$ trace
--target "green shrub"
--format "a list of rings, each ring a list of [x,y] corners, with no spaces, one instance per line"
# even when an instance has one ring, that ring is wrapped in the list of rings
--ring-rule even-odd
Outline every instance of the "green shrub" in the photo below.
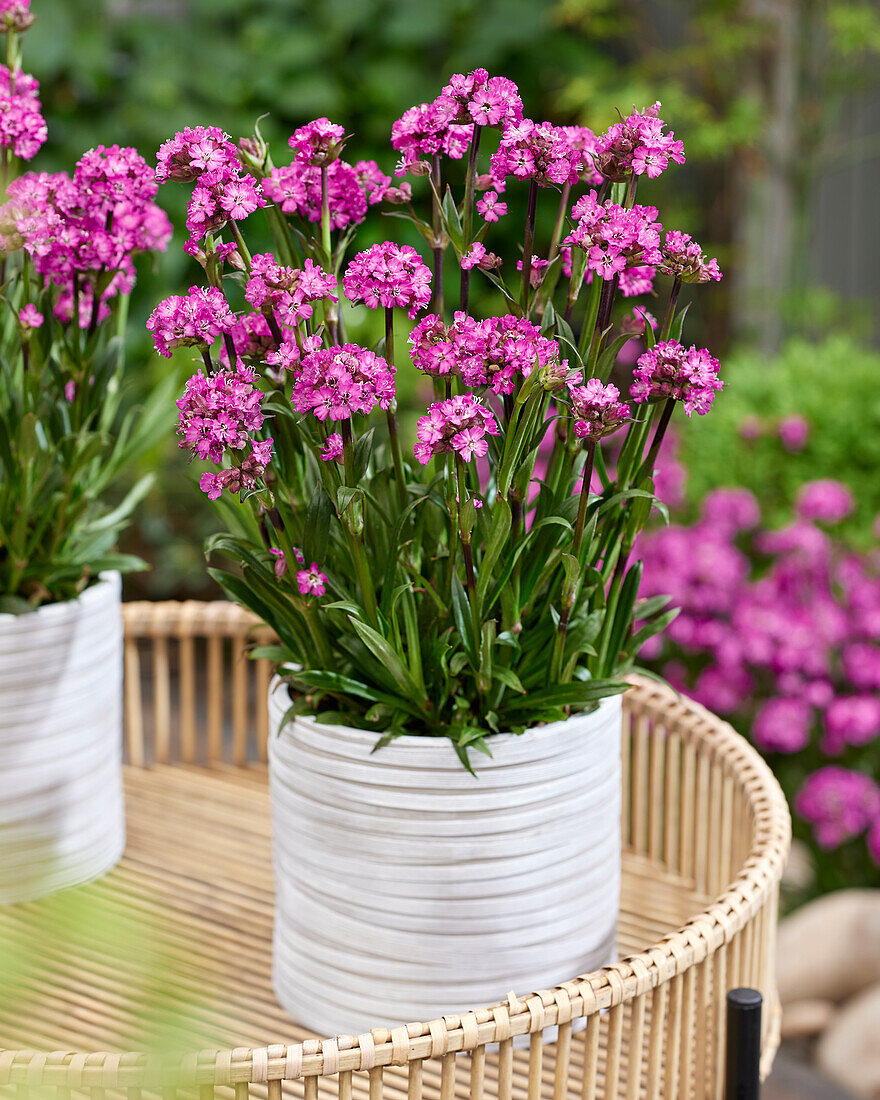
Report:
[[[818,478],[836,478],[850,487],[858,503],[856,511],[841,527],[841,535],[853,546],[864,548],[876,541],[872,529],[880,508],[880,390],[880,353],[859,345],[846,335],[834,334],[818,344],[792,338],[779,356],[771,360],[746,349],[727,356],[723,364],[723,376],[729,383],[711,418],[698,419],[683,436],[681,456],[688,470],[688,500],[692,514],[709,489],[726,486],[742,486],[756,493],[769,526],[780,526],[790,519],[792,504],[802,483]],[[778,436],[779,421],[794,414],[803,416],[809,424],[809,436],[803,450],[789,454]],[[760,432],[756,438],[743,438],[751,418]]]

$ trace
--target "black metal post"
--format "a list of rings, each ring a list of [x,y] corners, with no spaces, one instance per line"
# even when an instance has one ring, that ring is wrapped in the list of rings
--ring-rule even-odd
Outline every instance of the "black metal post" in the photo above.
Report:
[[[729,991],[727,995],[727,1034],[726,1053],[725,1100],[760,1100],[760,1072],[762,995],[756,989],[738,988]]]

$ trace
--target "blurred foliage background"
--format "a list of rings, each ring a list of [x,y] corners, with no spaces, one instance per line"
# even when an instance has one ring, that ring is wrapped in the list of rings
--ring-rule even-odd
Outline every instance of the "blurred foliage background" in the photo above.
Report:
[[[694,493],[721,479],[748,484],[783,515],[800,481],[834,475],[868,489],[861,529],[880,506],[875,481],[878,410],[872,382],[880,375],[880,358],[872,350],[872,300],[880,291],[880,245],[873,198],[880,187],[880,15],[874,3],[837,0],[33,0],[38,19],[25,41],[25,68],[40,79],[50,139],[32,168],[69,169],[84,150],[98,143],[135,144],[149,160],[164,139],[186,124],[217,124],[237,138],[252,132],[257,117],[280,162],[293,127],[325,114],[353,133],[351,157],[373,157],[389,172],[395,160],[388,141],[391,123],[410,105],[434,97],[450,73],[482,66],[515,79],[532,116],[604,129],[622,111],[661,99],[664,117],[684,141],[689,164],[666,174],[650,189],[665,224],[691,231],[727,274],[720,286],[699,294],[689,322],[691,337],[727,357],[730,391],[686,447]],[[151,573],[130,578],[128,596],[209,595],[200,542],[215,526],[173,444],[173,410],[169,410],[169,441],[148,460],[160,469],[157,489],[144,506],[127,541],[154,564]],[[137,378],[190,366],[156,359],[142,326],[156,299],[194,283],[201,271],[180,251],[181,233],[155,271],[142,273],[132,306],[130,356]],[[737,424],[757,402],[772,416],[801,411],[811,422],[811,445],[783,475],[760,464],[760,448],[741,439]],[[166,186],[159,195],[176,225],[182,226],[186,190]],[[829,421],[826,412],[829,378],[846,399]],[[518,239],[521,222],[513,213],[501,226]],[[872,442],[854,443],[870,430]]]

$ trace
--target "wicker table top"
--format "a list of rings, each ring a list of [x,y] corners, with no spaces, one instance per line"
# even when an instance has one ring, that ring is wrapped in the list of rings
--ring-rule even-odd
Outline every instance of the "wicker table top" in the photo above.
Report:
[[[206,769],[176,765],[126,769],[128,845],[123,863],[105,878],[89,886],[35,902],[0,909],[0,940],[12,958],[13,980],[0,1002],[0,1046],[13,1049],[161,1050],[289,1043],[309,1037],[276,1003],[270,983],[273,890],[268,793],[265,767]],[[652,945],[709,901],[688,882],[641,856],[625,853],[619,939],[623,956]]]

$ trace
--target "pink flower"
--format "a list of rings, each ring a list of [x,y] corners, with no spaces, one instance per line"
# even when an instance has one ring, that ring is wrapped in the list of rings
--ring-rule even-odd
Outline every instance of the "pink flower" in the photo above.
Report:
[[[638,283],[627,287],[629,294],[641,293],[650,288],[655,266],[661,259],[658,214],[657,208],[637,205],[627,209],[609,200],[599,204],[597,192],[593,190],[576,202],[571,215],[577,222],[576,229],[563,240],[563,245],[576,247],[587,253],[587,270],[608,281],[629,269]]]
[[[809,434],[809,422],[801,415],[791,415],[780,420],[777,431],[783,446],[790,452],[799,452],[805,447]]]
[[[287,573],[288,567],[286,559],[282,550],[275,548],[269,548],[269,553],[276,558],[274,565],[274,571],[276,578],[280,579]]]
[[[499,197],[497,191],[493,190],[488,190],[481,198],[477,200],[476,207],[478,212],[487,223],[494,223],[498,221],[500,217],[506,215],[508,210],[507,203],[499,201]]]
[[[302,360],[296,373],[291,396],[293,407],[302,414],[311,413],[320,420],[346,420],[356,413],[367,415],[378,405],[383,411],[388,409],[395,397],[394,370],[386,361],[369,350],[354,344],[346,344],[340,347],[321,348],[305,356]]]
[[[479,242],[474,242],[469,250],[463,254],[460,261],[462,269],[471,269],[479,264],[485,257],[487,253],[484,245]]]
[[[848,745],[858,746],[866,744],[875,739],[880,733],[880,698],[874,695],[860,695],[838,696],[829,703],[825,711],[825,736],[822,747],[825,752],[834,755],[839,754]]]
[[[72,403],[75,397],[76,392],[76,388],[75,384],[72,380],[68,380],[65,384],[64,389],[65,398],[68,403]]]
[[[33,77],[20,71],[15,74],[14,81],[7,65],[0,65],[0,145],[21,159],[31,160],[47,139],[47,128],[41,113],[38,81]]]
[[[700,247],[688,234],[676,231],[667,231],[661,249],[661,260],[658,266],[659,270],[685,283],[702,283],[710,280],[719,281],[722,276],[716,259],[707,260]]]
[[[520,180],[534,180],[541,186],[577,184],[584,162],[582,154],[574,147],[563,129],[546,122],[537,124],[527,118],[505,125],[499,149],[491,156],[491,173],[495,181],[503,182],[508,175]]]
[[[757,499],[749,490],[737,488],[725,489],[721,488],[710,491],[703,499],[701,509],[701,520],[726,537],[731,537],[738,532],[756,527],[760,521],[760,509]]]
[[[29,303],[20,310],[18,315],[21,326],[26,329],[34,329],[38,328],[43,324],[44,320],[43,316],[32,303]]]
[[[245,288],[245,299],[256,309],[276,311],[283,323],[293,326],[312,315],[314,301],[337,301],[335,279],[327,274],[310,259],[306,258],[301,269],[289,267],[279,264],[272,253],[262,253],[254,256]]]
[[[839,522],[854,510],[854,499],[849,489],[840,482],[832,479],[821,479],[804,484],[798,492],[796,504],[798,515],[803,519],[834,523]]]
[[[338,230],[363,221],[366,216],[369,204],[382,198],[387,188],[368,173],[361,178],[356,169],[341,159],[331,162],[327,169],[327,187],[331,228]],[[312,223],[319,223],[321,219],[321,169],[298,159],[290,165],[273,169],[269,177],[263,181],[263,192],[270,201],[275,202],[285,214],[295,214]],[[381,177],[389,183],[389,177]]]
[[[486,455],[489,443],[483,437],[500,433],[493,413],[471,394],[465,394],[429,405],[428,414],[419,419],[417,429],[418,440],[414,449],[415,458],[423,465],[427,464],[434,455],[445,453],[456,453],[466,462],[473,457]]]
[[[156,350],[162,355],[169,359],[174,348],[184,346],[211,346],[221,333],[232,332],[237,323],[221,290],[213,287],[206,288],[192,286],[187,295],[174,295],[160,302],[150,316],[146,324],[147,330],[152,333]]]
[[[313,166],[326,166],[338,157],[345,137],[344,127],[332,123],[325,116],[314,120],[296,130],[288,141],[289,147],[294,151],[295,159]]]
[[[650,178],[655,178],[667,168],[670,160],[682,165],[685,160],[682,141],[675,141],[673,132],[664,135],[665,123],[658,117],[660,104],[656,103],[642,112],[634,111],[626,120],[614,124],[603,134],[597,138],[594,159],[595,168],[607,179],[618,181],[628,178],[631,172],[637,175],[645,174]]]
[[[236,175],[241,167],[238,151],[228,135],[216,127],[186,127],[164,143],[158,151],[155,178],[158,183],[174,180],[186,182],[193,182],[206,172],[223,171]]]
[[[310,568],[298,571],[296,575],[297,586],[301,595],[306,596],[312,595],[323,596],[326,590],[327,575],[319,570],[317,564],[313,562]]]
[[[675,340],[660,343],[639,357],[630,394],[636,403],[671,398],[682,402],[685,412],[689,416],[695,411],[702,416],[709,411],[717,391],[722,390],[723,384],[718,378],[719,362],[705,349],[698,350],[693,344],[688,350]]]
[[[571,387],[569,391],[572,407],[572,413],[575,418],[573,430],[575,435],[589,443],[595,443],[619,430],[629,418],[630,409],[627,404],[619,402],[619,390],[612,384],[603,385],[599,379],[591,378],[585,384]]]
[[[351,302],[363,301],[369,308],[396,307],[407,309],[409,317],[413,317],[428,305],[430,298],[431,273],[415,249],[407,245],[401,246],[385,241],[357,254],[349,265],[343,279],[344,292]]]
[[[570,144],[580,155],[582,160],[581,181],[591,187],[599,187],[604,179],[594,164],[594,159],[598,149],[598,140],[595,134],[589,127],[573,125],[561,128]]]
[[[802,750],[808,742],[813,715],[811,706],[799,698],[777,697],[766,701],[757,714],[752,729],[752,735],[756,745],[765,751],[775,751],[785,753],[793,753]]]
[[[338,433],[332,433],[327,438],[321,451],[321,457],[323,461],[330,461],[339,460],[343,454],[344,447],[342,435]]]
[[[834,766],[828,766],[810,775],[795,798],[794,804],[796,812],[805,820],[813,825],[815,839],[822,849],[832,850],[876,824],[880,810],[880,790],[870,777],[861,773]]]
[[[182,437],[179,446],[187,449],[200,459],[219,464],[227,451],[240,451],[246,447],[252,435],[263,426],[262,397],[254,371],[240,362],[233,368],[225,368],[205,377],[201,370],[188,380],[183,396],[178,401],[179,419],[178,434]]]

